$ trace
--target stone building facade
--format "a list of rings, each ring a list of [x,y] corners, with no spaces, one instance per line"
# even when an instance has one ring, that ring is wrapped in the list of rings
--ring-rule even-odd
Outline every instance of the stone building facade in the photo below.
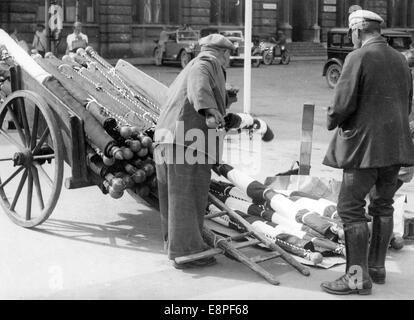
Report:
[[[128,57],[151,56],[155,45],[154,40],[158,39],[160,32],[164,26],[173,29],[185,24],[189,25],[194,29],[213,26],[223,29],[243,29],[244,21],[244,0],[56,0],[63,7],[64,18],[62,40],[58,48],[59,53],[63,53],[66,45],[64,39],[71,32],[73,21],[78,20],[83,22],[84,32],[88,35],[90,43],[105,57]],[[384,18],[386,27],[398,28],[410,31],[414,29],[414,1],[408,0],[253,0],[253,35],[264,37],[276,33],[278,29],[284,30],[289,42],[325,42],[327,30],[333,27],[347,26],[348,7],[357,3],[364,8],[377,12]],[[17,29],[21,38],[31,43],[36,23],[45,22],[45,3],[51,2],[43,0],[0,0],[0,26],[7,30]]]

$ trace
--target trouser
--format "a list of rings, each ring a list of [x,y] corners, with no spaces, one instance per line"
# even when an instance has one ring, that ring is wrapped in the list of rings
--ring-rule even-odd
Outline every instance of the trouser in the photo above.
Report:
[[[202,234],[205,213],[207,208],[209,187],[211,178],[211,165],[207,164],[178,164],[167,161],[170,159],[169,154],[172,150],[182,152],[183,147],[168,145],[160,145],[155,148],[154,153],[158,185],[159,204],[161,217],[161,224],[164,243],[170,259],[203,251],[208,248],[203,239]]]
[[[365,212],[366,197],[374,186],[376,191],[370,195],[369,214],[375,216],[393,216],[393,198],[397,188],[397,182],[400,165],[392,166],[379,168],[359,169],[343,169],[343,178],[339,194],[337,210],[344,224],[368,221]]]

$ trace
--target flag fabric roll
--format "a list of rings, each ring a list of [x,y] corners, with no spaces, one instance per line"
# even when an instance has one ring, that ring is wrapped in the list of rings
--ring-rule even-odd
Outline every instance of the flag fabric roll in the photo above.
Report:
[[[314,248],[312,242],[300,239],[294,235],[290,235],[280,228],[269,222],[267,222],[260,218],[252,216],[236,210],[236,212],[250,223],[255,230],[262,233],[269,239],[273,241],[287,251],[313,262],[315,264],[322,262],[323,257],[319,253],[311,252]],[[245,232],[243,226],[226,215],[218,217],[212,218],[212,220],[220,224],[231,228],[240,232]],[[210,204],[207,211],[211,213],[219,212],[220,210],[214,204]]]

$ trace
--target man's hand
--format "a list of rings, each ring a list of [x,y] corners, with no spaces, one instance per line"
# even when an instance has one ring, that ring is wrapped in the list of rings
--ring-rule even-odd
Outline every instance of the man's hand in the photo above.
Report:
[[[209,128],[223,128],[225,125],[225,121],[223,116],[217,109],[213,108],[208,108],[210,109],[205,109],[206,123]]]

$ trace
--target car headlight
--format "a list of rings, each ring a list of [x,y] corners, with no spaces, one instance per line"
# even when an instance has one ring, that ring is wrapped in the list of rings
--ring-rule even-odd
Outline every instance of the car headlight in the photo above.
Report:
[[[234,48],[238,48],[239,47],[239,43],[237,42],[235,42],[232,44],[236,47]]]
[[[189,45],[189,49],[192,50],[196,49],[195,48],[195,44],[193,43],[192,43]]]

